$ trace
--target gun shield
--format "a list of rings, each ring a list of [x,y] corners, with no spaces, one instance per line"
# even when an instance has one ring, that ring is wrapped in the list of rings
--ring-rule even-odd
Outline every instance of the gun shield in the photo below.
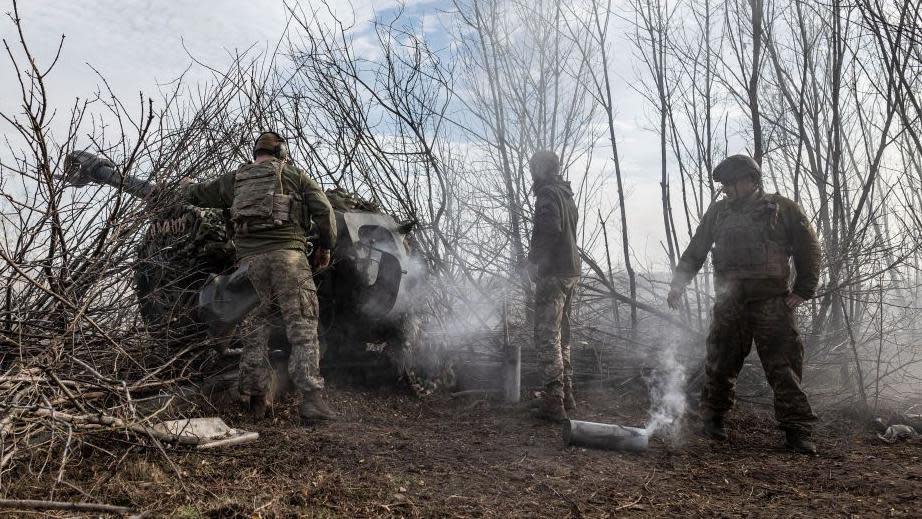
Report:
[[[248,269],[247,265],[242,265],[233,272],[226,275],[211,275],[199,293],[198,307],[199,319],[208,325],[210,336],[219,337],[227,334],[249,314],[260,302],[258,294],[248,276]]]

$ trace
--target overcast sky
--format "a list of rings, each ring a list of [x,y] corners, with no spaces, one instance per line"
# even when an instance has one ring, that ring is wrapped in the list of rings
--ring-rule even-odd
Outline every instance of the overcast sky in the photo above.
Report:
[[[172,81],[188,70],[186,82],[205,81],[210,75],[200,67],[190,67],[191,57],[219,67],[229,61],[228,53],[255,45],[264,48],[274,45],[286,25],[286,8],[280,0],[201,0],[197,1],[113,0],[73,1],[51,0],[20,0],[19,7],[27,39],[41,63],[50,63],[62,34],[66,36],[60,61],[48,81],[52,104],[64,113],[72,105],[75,97],[91,98],[99,87],[100,80],[93,68],[99,71],[120,98],[137,104],[138,92],[156,99],[158,86]],[[640,259],[661,257],[662,218],[659,212],[659,179],[658,136],[639,127],[646,126],[640,98],[630,90],[631,73],[628,66],[627,76],[616,87],[619,97],[619,121],[624,131],[619,135],[626,189],[631,193],[628,205],[633,244]],[[387,0],[354,0],[351,7],[335,1],[340,17],[351,18],[353,11],[358,27],[394,8],[398,2]],[[15,111],[19,96],[18,87],[11,75],[8,59],[0,68],[4,77],[0,83],[0,109],[6,112]],[[406,1],[415,15],[425,18],[430,29],[447,4],[445,0]],[[4,40],[19,39],[10,20],[6,18],[0,24]],[[12,10],[12,0],[1,0],[5,13]],[[618,52],[624,60],[631,52]]]

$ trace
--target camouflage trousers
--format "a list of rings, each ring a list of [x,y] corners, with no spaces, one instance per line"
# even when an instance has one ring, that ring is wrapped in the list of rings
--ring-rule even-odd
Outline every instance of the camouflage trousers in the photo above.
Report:
[[[563,277],[549,276],[539,279],[536,283],[534,320],[535,324],[535,342],[539,365],[542,370],[542,382],[548,391],[563,398],[564,391],[572,391],[572,371],[570,351],[570,304],[573,291],[579,277]]]
[[[736,381],[754,341],[762,365],[774,394],[775,416],[781,429],[810,434],[817,419],[812,411],[806,395],[801,387],[804,353],[804,346],[797,329],[793,310],[786,305],[783,296],[755,301],[746,301],[738,297],[720,297],[713,309],[713,318],[707,340],[706,378],[701,397],[701,410],[704,418],[721,417],[728,412],[734,403]]]
[[[319,371],[320,349],[317,329],[319,311],[317,295],[310,265],[304,252],[295,250],[276,250],[244,258],[241,262],[249,266],[249,277],[260,298],[260,303],[243,324],[243,340],[244,346],[239,368],[239,388],[242,395],[265,395],[269,390],[272,371],[269,356],[269,344],[273,321],[283,323],[290,348],[287,368],[291,380],[300,391],[323,389],[324,381]]]

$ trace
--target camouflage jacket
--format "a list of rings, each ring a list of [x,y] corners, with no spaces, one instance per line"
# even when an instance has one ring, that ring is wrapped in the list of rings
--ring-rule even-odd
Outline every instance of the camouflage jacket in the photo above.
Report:
[[[234,242],[239,258],[273,250],[288,249],[304,250],[311,230],[311,221],[316,229],[318,246],[331,250],[335,246],[337,233],[335,214],[320,185],[295,167],[286,164],[282,172],[282,178],[286,192],[294,196],[296,207],[292,207],[292,219],[289,225],[276,228],[250,232],[244,236],[235,236]],[[200,207],[230,208],[234,200],[235,171],[231,171],[212,181],[186,186],[183,191],[184,201]]]
[[[765,221],[764,239],[780,245],[786,257],[792,257],[796,275],[790,291],[806,299],[813,297],[818,283],[821,265],[821,248],[815,233],[806,216],[796,203],[778,194],[768,195],[760,191],[743,200],[732,202],[725,198],[712,204],[703,217],[691,241],[681,257],[674,274],[672,282],[672,288],[684,288],[698,272],[715,243],[728,219],[747,212],[760,215]],[[730,292],[741,294],[747,299],[756,300],[782,295],[788,292],[790,273],[786,261],[781,275],[742,277],[723,272],[718,264],[715,269],[715,280],[718,294]],[[723,253],[724,257],[742,253],[731,246]],[[771,208],[762,212],[763,207]]]
[[[577,241],[577,232],[578,212],[569,182],[558,179],[557,180],[540,184],[535,187],[536,197],[532,236],[528,258],[529,262],[536,265],[539,276],[579,276],[581,265]]]

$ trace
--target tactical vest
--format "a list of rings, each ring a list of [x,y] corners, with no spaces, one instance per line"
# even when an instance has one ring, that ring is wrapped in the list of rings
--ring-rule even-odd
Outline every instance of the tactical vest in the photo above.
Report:
[[[256,164],[246,164],[236,171],[234,185],[234,197],[231,209],[231,219],[234,225],[235,234],[242,235],[252,232],[290,226],[292,221],[292,212],[293,196],[285,193],[282,177],[284,162],[277,160],[272,160]]]
[[[734,207],[729,204],[719,210],[715,223],[715,239],[712,255],[715,273],[725,279],[788,279],[790,274],[789,256],[790,251],[784,240],[784,232],[779,228],[779,205],[770,195],[740,207]]]

